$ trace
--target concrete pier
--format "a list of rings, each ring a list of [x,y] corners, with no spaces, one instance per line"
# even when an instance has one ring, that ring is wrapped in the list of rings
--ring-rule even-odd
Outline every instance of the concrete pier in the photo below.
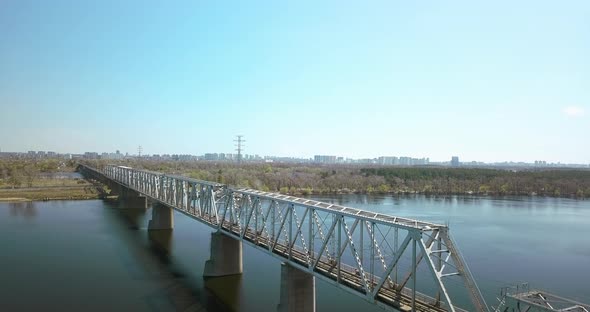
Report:
[[[152,210],[152,218],[149,222],[148,226],[148,230],[169,230],[173,229],[174,225],[174,220],[173,209],[165,205],[158,203],[154,203]]]
[[[280,302],[277,308],[277,312],[315,312],[316,308],[315,285],[315,279],[313,275],[298,269],[285,263],[281,263],[281,275]]]
[[[138,196],[136,197],[127,197],[122,199],[122,204],[123,204],[125,208],[140,209],[147,209],[147,197]]]
[[[203,277],[215,277],[239,274],[243,273],[242,252],[242,242],[219,232],[213,232],[211,236],[210,259],[206,261]]]
[[[133,190],[114,182],[112,182],[107,184],[110,190],[110,195],[114,195],[118,196],[118,200],[120,203],[120,207],[128,208],[132,208],[147,209],[147,198],[139,193]]]
[[[105,183],[108,187],[110,190],[109,196],[110,195],[121,196],[121,195],[123,191],[123,186],[113,181],[109,180],[108,179]]]

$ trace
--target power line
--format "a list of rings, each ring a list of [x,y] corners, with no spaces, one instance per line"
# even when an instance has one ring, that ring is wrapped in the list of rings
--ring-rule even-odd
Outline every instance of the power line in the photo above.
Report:
[[[238,151],[238,156],[237,160],[238,164],[241,164],[242,160],[242,152],[244,147],[243,142],[247,142],[242,138],[245,136],[241,135],[236,135],[236,138],[238,138],[233,141],[237,143],[235,144],[236,148],[237,153]]]

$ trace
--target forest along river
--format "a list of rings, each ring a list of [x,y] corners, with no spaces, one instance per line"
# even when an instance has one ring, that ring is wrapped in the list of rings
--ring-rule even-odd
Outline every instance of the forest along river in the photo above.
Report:
[[[0,311],[21,310],[76,310],[99,311],[109,310],[198,311],[274,311],[279,301],[280,261],[244,244],[244,274],[240,276],[203,280],[202,273],[209,254],[209,238],[210,228],[179,213],[175,213],[175,231],[158,231],[148,236],[147,225],[152,211],[139,212],[135,210],[118,208],[116,204],[97,200],[7,203],[0,201]],[[586,303],[590,302],[590,269],[590,201],[528,197],[456,197],[338,195],[334,196],[314,196],[310,198],[366,210],[448,224],[455,239],[488,302],[493,304],[500,287],[527,281],[532,287],[551,291]],[[383,311],[359,298],[317,279],[317,311]]]

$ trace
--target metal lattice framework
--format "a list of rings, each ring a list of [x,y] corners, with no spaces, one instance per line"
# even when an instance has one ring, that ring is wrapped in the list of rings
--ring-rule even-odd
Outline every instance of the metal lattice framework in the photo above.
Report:
[[[307,199],[249,189],[228,187],[222,184],[118,166],[109,165],[100,170],[86,167],[151,199],[171,207],[234,238],[242,241],[287,263],[380,306],[405,311],[465,311],[457,307],[453,299],[462,298],[462,305],[472,303],[468,310],[488,311],[486,304],[470,272],[449,233],[448,226],[398,217]]]
[[[574,300],[555,295],[546,291],[538,290],[530,290],[528,283],[523,284],[510,287],[505,287],[501,289],[500,298],[498,298],[499,306],[492,311],[497,312],[521,311],[530,312],[590,312],[590,305],[578,302]]]

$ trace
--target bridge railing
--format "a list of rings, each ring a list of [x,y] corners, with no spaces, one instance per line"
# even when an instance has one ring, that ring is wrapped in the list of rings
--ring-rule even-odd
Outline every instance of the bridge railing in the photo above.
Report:
[[[176,209],[214,228],[253,246],[356,295],[385,307],[401,309],[412,308],[417,311],[460,311],[453,298],[470,298],[459,302],[472,304],[467,310],[489,311],[475,282],[445,225],[398,217],[297,197],[242,188],[236,188],[213,182],[199,180],[118,166],[109,165],[99,171],[107,177],[146,196]]]

